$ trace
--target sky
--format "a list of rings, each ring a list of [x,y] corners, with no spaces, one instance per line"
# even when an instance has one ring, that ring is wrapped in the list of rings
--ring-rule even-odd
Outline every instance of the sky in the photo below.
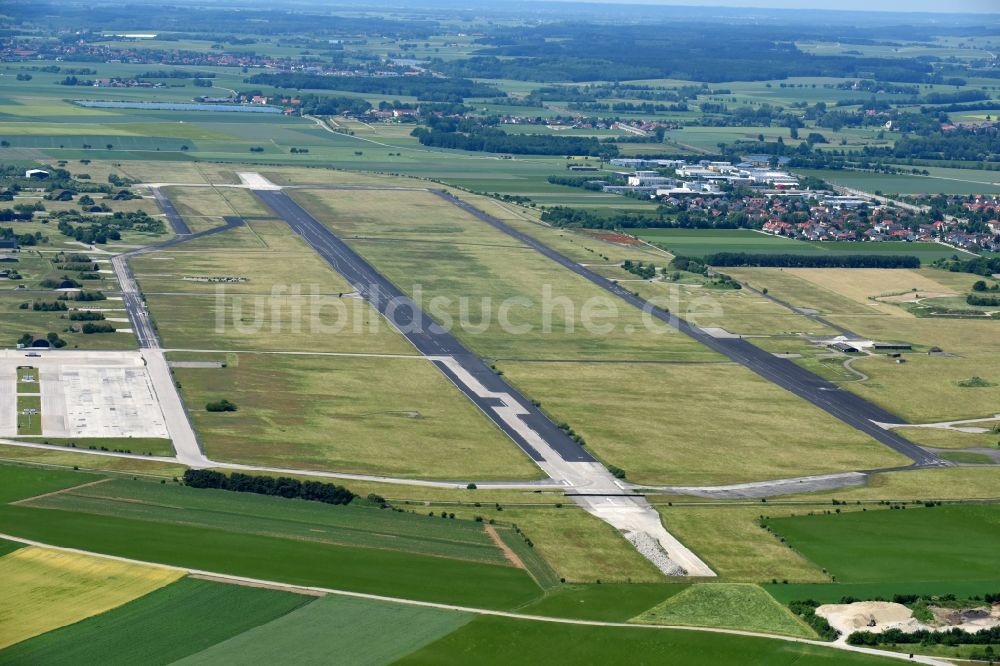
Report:
[[[852,11],[925,12],[949,14],[962,13],[1000,13],[1000,0],[797,0],[611,0],[590,0],[602,2],[617,2],[629,4],[741,7],[754,7],[788,9],[824,9]]]

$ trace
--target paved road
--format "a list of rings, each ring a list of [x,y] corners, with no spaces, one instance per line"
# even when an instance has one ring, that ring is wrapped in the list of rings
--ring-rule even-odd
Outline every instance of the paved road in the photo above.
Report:
[[[434,357],[449,357],[455,361],[453,365],[443,360],[434,360],[436,366],[537,463],[547,460],[537,445],[497,414],[495,408],[504,407],[498,397],[485,397],[470,387],[468,378],[459,377],[457,372],[463,370],[490,394],[509,394],[523,411],[521,421],[537,434],[565,462],[594,462],[594,458],[583,448],[558,428],[522,395],[489,368],[481,358],[471,352],[449,332],[445,330],[424,313],[415,303],[328,229],[283,192],[272,190],[252,190],[263,202],[282,218],[367,300],[384,316],[424,355]]]
[[[192,233],[189,227],[177,211],[173,204],[162,192],[158,187],[151,187],[150,190],[166,216],[175,233],[179,235],[188,235]]]
[[[488,215],[444,191],[434,190],[435,194],[484,222],[530,246],[552,260],[699,342],[826,411],[845,423],[863,432],[909,458],[919,467],[947,466],[947,462],[893,432],[880,427],[877,423],[904,424],[905,420],[817,375],[786,359],[776,357],[741,338],[716,338],[682,319],[655,306],[616,283],[598,275],[532,237],[509,226],[495,217]]]
[[[518,620],[567,625],[624,628],[637,631],[688,631],[760,638],[883,657],[936,666],[949,666],[949,662],[917,655],[911,658],[904,653],[850,645],[845,642],[830,642],[743,630],[718,628],[619,622],[555,617],[418,600],[330,588],[301,585],[224,573],[196,569],[175,565],[130,558],[46,543],[6,533],[0,533],[0,538],[25,545],[132,564],[161,567],[183,571],[191,576],[213,580],[218,582],[281,590],[302,594],[332,595],[379,601],[404,605],[447,610],[485,616],[500,617]]]

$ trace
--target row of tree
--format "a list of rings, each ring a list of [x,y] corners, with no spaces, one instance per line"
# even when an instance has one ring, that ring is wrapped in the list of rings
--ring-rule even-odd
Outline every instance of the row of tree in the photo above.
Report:
[[[814,255],[729,252],[721,252],[704,256],[704,262],[712,266],[743,267],[791,267],[814,268],[920,268],[919,257],[907,255],[885,255],[869,254],[847,255]]]
[[[954,628],[944,631],[918,630],[910,632],[905,632],[897,628],[890,628],[878,633],[866,631],[855,632],[849,635],[847,639],[848,644],[859,646],[871,646],[901,644],[943,645],[1000,645],[1000,627],[991,627],[975,632],[968,632],[958,628]]]
[[[592,156],[606,158],[618,155],[618,147],[612,144],[599,142],[595,137],[574,136],[554,136],[535,134],[508,134],[502,130],[484,127],[473,133],[452,132],[418,127],[411,134],[416,137],[421,144],[427,146],[478,152],[571,156]]]
[[[189,487],[205,489],[215,489],[300,499],[338,505],[348,505],[357,496],[345,487],[334,484],[315,481],[302,481],[288,477],[275,477],[260,475],[251,475],[239,473],[226,474],[211,470],[187,469],[183,476],[183,483]]]

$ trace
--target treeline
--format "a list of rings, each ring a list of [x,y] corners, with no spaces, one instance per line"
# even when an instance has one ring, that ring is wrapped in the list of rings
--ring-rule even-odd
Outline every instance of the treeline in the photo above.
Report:
[[[110,240],[116,241],[121,239],[121,231],[128,230],[153,234],[160,234],[165,233],[165,226],[162,219],[152,217],[143,211],[127,212],[118,211],[107,217],[87,217],[69,212],[61,213],[57,229],[64,235],[86,244],[104,244]],[[81,224],[72,224],[77,221]]]
[[[360,98],[341,96],[329,96],[309,94],[303,94],[298,96],[301,103],[299,108],[303,114],[322,115],[338,115],[345,114],[360,115],[371,109],[371,104]]]
[[[475,82],[465,78],[440,78],[429,76],[402,76],[380,77],[350,76],[329,76],[294,73],[262,73],[247,78],[245,83],[267,85],[284,89],[308,89],[335,90],[386,95],[413,96],[422,101],[443,102],[460,102],[467,97],[504,97],[505,93],[490,85]]]
[[[185,79],[190,78],[213,79],[217,76],[214,72],[206,71],[193,71],[180,69],[174,70],[161,70],[149,71],[135,75],[135,78]]]
[[[1000,161],[1000,135],[983,133],[970,130],[959,129],[944,133],[934,133],[922,136],[901,136],[892,147],[865,147],[864,154],[868,156],[884,157],[968,161]]]
[[[632,228],[651,228],[672,226],[671,221],[665,218],[637,213],[617,213],[610,217],[586,210],[562,206],[556,206],[547,209],[542,213],[541,220],[558,227],[605,229]]]
[[[551,175],[547,177],[547,182],[552,184],[585,189],[593,191],[601,191],[603,184],[616,185],[623,185],[627,182],[623,177],[613,174],[595,174],[588,176],[565,176]]]
[[[975,632],[968,632],[958,628],[954,628],[944,631],[918,630],[910,632],[905,632],[897,628],[890,628],[878,633],[866,631],[853,632],[847,639],[848,644],[858,646],[870,646],[902,644],[943,645],[951,646],[960,645],[1000,645],[1000,625]]]
[[[966,298],[967,305],[977,306],[992,307],[1000,306],[1000,296],[990,295],[968,294]]]
[[[816,615],[815,609],[820,605],[816,600],[809,600],[793,601],[789,603],[789,607],[790,611],[804,620],[823,640],[832,641],[836,640],[841,633],[832,627],[825,618]]]
[[[473,133],[453,132],[419,127],[411,133],[423,146],[481,152],[546,155],[612,157],[618,154],[618,147],[612,144],[599,142],[595,137],[555,136],[535,134],[508,134],[502,130],[484,127]]]
[[[968,273],[977,275],[990,276],[996,273],[1000,273],[1000,257],[978,257],[967,259],[961,259],[954,257],[951,259],[940,259],[935,261],[932,265],[937,268],[954,272]]]
[[[920,261],[918,257],[905,255],[813,255],[730,252],[721,252],[704,256],[704,262],[712,266],[735,267],[778,267],[801,268],[920,268]]]
[[[226,474],[211,470],[187,469],[183,476],[183,483],[189,487],[205,489],[215,489],[300,499],[338,505],[350,504],[357,495],[345,487],[316,481],[302,481],[288,477],[279,477],[261,476],[238,473]]]
[[[14,229],[9,227],[0,227],[0,240],[15,240],[19,246],[32,246],[48,242],[48,238],[40,232],[21,234],[16,233]]]

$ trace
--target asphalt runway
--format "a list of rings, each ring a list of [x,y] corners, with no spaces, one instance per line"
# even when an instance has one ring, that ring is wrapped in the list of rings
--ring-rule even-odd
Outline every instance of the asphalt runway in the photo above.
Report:
[[[510,394],[527,412],[520,419],[540,436],[565,462],[596,462],[590,454],[553,423],[526,398],[488,367],[486,363],[430,318],[408,297],[326,227],[280,190],[252,190],[256,195],[310,245],[368,301],[384,316],[423,354],[429,356],[450,356],[489,392]],[[434,364],[471,400],[535,461],[544,461],[542,454],[493,410],[499,405],[499,399],[480,397],[440,361]]]
[[[154,187],[150,190],[166,216],[175,233],[179,235],[188,235],[192,233],[189,227],[177,211],[173,204],[159,188]]]
[[[894,432],[882,428],[872,422],[902,424],[905,420],[837,385],[824,379],[787,359],[777,357],[740,338],[716,338],[676,316],[656,307],[618,284],[600,276],[537,240],[443,191],[433,190],[435,194],[484,222],[528,245],[552,260],[701,343],[820,408],[847,424],[869,435],[878,441],[913,460],[915,466],[926,467],[944,466],[948,463]]]

